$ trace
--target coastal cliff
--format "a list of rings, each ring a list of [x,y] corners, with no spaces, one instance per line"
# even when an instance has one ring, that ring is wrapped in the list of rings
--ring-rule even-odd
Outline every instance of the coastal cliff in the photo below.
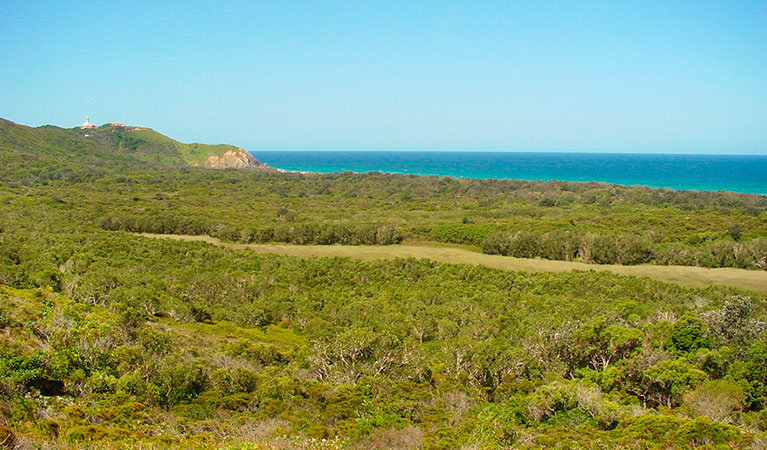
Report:
[[[208,167],[220,169],[232,168],[235,169],[241,169],[251,167],[257,167],[262,165],[250,153],[241,148],[237,148],[236,150],[227,150],[222,156],[210,155],[206,161]]]

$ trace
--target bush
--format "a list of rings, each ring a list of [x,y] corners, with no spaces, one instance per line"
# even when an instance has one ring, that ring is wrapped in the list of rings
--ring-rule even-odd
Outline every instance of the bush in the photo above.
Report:
[[[650,262],[652,255],[652,250],[649,241],[640,237],[631,235],[598,235],[595,240],[592,255],[593,261],[600,264],[615,264],[632,265]]]
[[[707,332],[706,324],[691,313],[687,313],[674,323],[671,332],[669,348],[680,353],[688,353],[693,352],[701,348],[707,348],[709,345],[709,341],[705,336]]]
[[[735,426],[721,423],[713,422],[704,417],[698,417],[692,420],[686,421],[675,431],[671,435],[672,440],[681,445],[688,445],[694,447],[706,445],[714,445],[733,444],[739,447],[747,444],[750,440],[746,434],[742,432]]]
[[[695,416],[703,415],[716,422],[731,422],[733,412],[743,408],[746,397],[745,392],[739,384],[730,380],[714,380],[702,382],[695,390],[688,393],[684,396],[684,404],[689,409],[691,414]]]
[[[485,224],[477,225],[464,223],[458,224],[447,223],[438,225],[432,228],[428,235],[443,242],[463,244],[482,245],[489,235],[496,231],[497,227],[491,224]]]

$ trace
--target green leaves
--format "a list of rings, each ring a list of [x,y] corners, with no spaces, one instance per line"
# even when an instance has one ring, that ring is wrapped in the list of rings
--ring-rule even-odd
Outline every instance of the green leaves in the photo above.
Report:
[[[705,323],[690,313],[687,313],[674,323],[671,332],[669,348],[681,354],[693,352],[701,348],[708,348],[710,339],[706,337],[707,327]]]
[[[706,378],[706,374],[700,370],[697,369],[685,359],[681,358],[677,358],[672,360],[667,360],[645,370],[643,374],[652,385],[650,395],[650,397],[657,399],[658,403],[664,404],[669,407],[676,406],[681,404],[683,395],[689,390],[695,387]]]

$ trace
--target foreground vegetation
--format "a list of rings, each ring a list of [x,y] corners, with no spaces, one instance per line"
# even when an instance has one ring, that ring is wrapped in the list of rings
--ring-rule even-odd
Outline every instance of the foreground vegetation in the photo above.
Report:
[[[51,441],[62,447],[92,444],[218,446],[257,441],[264,448],[314,447],[312,437],[339,448],[505,448],[548,448],[555,443],[583,448],[681,448],[708,443],[743,449],[762,439],[764,398],[767,394],[763,296],[721,288],[697,290],[604,273],[527,274],[413,260],[358,262],[342,259],[299,259],[223,249],[202,243],[172,242],[102,232],[91,235],[30,237],[18,264],[4,264],[3,289],[1,367],[6,429],[25,445]]]
[[[373,174],[300,175],[257,170],[212,171],[152,160],[152,147],[111,145],[80,148],[81,138],[56,143],[44,128],[31,135],[17,128],[0,134],[0,222],[0,447],[13,448],[448,449],[560,448],[607,449],[767,448],[767,296],[727,286],[694,288],[628,276],[589,271],[527,273],[417,259],[367,260],[278,256],[196,242],[148,238],[127,231],[209,235],[242,242],[385,244],[414,239],[463,244],[509,255],[532,247],[538,256],[594,262],[675,262],[668,254],[696,265],[764,268],[765,198],[753,195],[683,192],[586,184],[467,180]]]

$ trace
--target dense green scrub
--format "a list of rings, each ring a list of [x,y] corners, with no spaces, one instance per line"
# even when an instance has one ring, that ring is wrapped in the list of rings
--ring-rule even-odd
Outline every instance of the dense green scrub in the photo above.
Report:
[[[0,448],[264,448],[437,449],[568,448],[611,449],[764,448],[767,437],[767,348],[765,296],[723,287],[694,289],[602,272],[524,273],[411,259],[366,262],[335,258],[300,259],[233,250],[202,243],[148,239],[124,231],[207,234],[231,240],[306,243],[391,243],[410,238],[482,246],[488,252],[630,264],[647,261],[675,262],[678,254],[691,264],[763,267],[767,201],[762,196],[645,189],[590,184],[468,180],[371,174],[302,175],[259,171],[219,171],[179,168],[142,146],[120,137],[115,144],[91,146],[69,132],[43,128],[31,134],[14,129],[0,138],[0,241]],[[729,257],[705,259],[716,248]]]
[[[0,260],[0,383],[3,432],[27,446],[51,441],[62,447],[139,445],[262,448],[519,448],[687,448],[707,444],[744,449],[761,440],[767,421],[763,411],[767,390],[767,338],[764,334],[765,296],[723,288],[689,289],[641,279],[591,272],[527,274],[417,260],[362,262],[343,259],[300,259],[229,250],[202,243],[164,241],[88,228],[47,206],[30,204],[26,209],[5,209]]]
[[[620,264],[654,263],[714,267],[767,269],[767,199],[761,196],[726,193],[680,192],[588,184],[474,180],[375,174],[310,175],[273,173],[264,171],[225,172],[171,169],[132,171],[105,176],[86,183],[8,184],[10,196],[31,196],[56,203],[53,207],[77,214],[103,229],[153,233],[206,234],[227,240],[251,243],[282,242],[297,244],[393,244],[408,238],[474,245],[489,253],[514,256]],[[561,199],[553,206],[541,201],[550,197]]]

